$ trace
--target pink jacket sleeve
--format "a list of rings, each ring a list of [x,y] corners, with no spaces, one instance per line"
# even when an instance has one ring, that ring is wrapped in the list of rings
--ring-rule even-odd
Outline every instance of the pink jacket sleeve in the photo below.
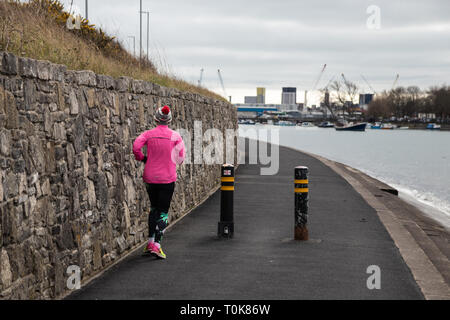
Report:
[[[183,140],[181,136],[177,133],[176,136],[176,140],[174,148],[172,151],[172,160],[178,165],[182,164],[184,162],[185,158],[185,145]]]
[[[182,164],[184,162],[185,158],[185,145],[183,140],[180,135],[180,137],[178,145],[180,145],[179,158],[179,162],[176,163],[178,164]]]
[[[142,149],[147,142],[148,139],[147,134],[148,131],[146,131],[136,138],[136,139],[133,144],[133,152],[137,161],[142,161],[144,158],[144,156],[141,149]]]

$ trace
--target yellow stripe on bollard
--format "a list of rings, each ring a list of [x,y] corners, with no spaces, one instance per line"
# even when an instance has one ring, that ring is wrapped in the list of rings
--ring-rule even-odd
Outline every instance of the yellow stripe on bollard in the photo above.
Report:
[[[235,178],[233,177],[222,177],[221,180],[223,182],[234,182],[235,180]]]
[[[234,191],[234,186],[222,186],[221,189],[223,191]]]
[[[307,188],[295,188],[295,193],[308,193],[309,191],[309,189]]]
[[[308,184],[309,182],[307,179],[305,180],[294,180],[294,183],[297,184]]]

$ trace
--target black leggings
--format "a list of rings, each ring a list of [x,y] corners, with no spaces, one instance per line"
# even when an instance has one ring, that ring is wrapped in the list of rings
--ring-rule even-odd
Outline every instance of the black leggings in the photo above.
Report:
[[[145,183],[146,187],[149,197],[151,205],[151,210],[148,219],[149,237],[154,237],[156,242],[160,243],[161,242],[164,231],[168,224],[168,213],[175,186],[175,182],[167,184],[151,184]]]

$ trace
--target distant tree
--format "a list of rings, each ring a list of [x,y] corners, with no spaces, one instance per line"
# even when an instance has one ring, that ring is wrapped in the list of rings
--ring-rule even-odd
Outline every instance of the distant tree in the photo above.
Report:
[[[372,121],[376,121],[380,119],[387,118],[391,113],[389,109],[389,105],[388,98],[386,94],[380,94],[371,101],[368,107],[367,113],[366,116]]]
[[[421,99],[421,91],[419,87],[415,86],[409,86],[406,90],[407,95],[406,102],[403,115],[404,116],[412,117],[418,113],[420,107]]]
[[[343,111],[345,110],[347,113],[352,114],[354,110],[353,111],[352,105],[358,93],[358,89],[357,85],[352,82],[347,80],[343,81],[339,81],[335,80],[330,86],[330,87],[335,93],[338,101],[341,106]],[[350,105],[346,102],[351,101]]]
[[[447,119],[450,115],[450,86],[444,85],[440,87],[431,87],[428,92],[430,96],[430,101],[432,105],[432,112],[442,119]]]
[[[327,87],[319,91],[324,95],[323,105],[329,110],[331,114],[333,119],[337,118],[336,117],[331,103],[330,97],[330,93]]]
[[[346,80],[344,81],[344,85],[346,96],[347,96],[352,105],[354,101],[358,94],[359,89],[357,85],[350,81]],[[350,108],[352,107],[351,105]]]
[[[391,113],[391,116],[396,116],[394,117],[400,118],[403,116],[406,104],[406,96],[407,90],[403,87],[398,87],[390,91],[389,96],[389,105]]]
[[[402,87],[398,87],[388,92],[384,92],[377,95],[375,99],[369,104],[367,115],[368,119],[373,119],[388,118],[392,116],[399,118],[406,117],[415,117],[419,113],[434,114],[443,121],[450,121],[450,86],[443,85],[439,87],[435,86],[426,91],[422,91],[418,86],[411,86],[406,88]]]

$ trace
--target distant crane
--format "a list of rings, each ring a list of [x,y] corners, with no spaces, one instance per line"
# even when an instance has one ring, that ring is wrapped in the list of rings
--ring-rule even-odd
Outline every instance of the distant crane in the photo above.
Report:
[[[332,82],[336,76],[337,75],[333,75],[333,76],[329,81],[324,89],[326,90],[324,91],[328,91],[328,88],[329,86]]]
[[[325,63],[319,74],[315,82],[311,91],[314,91],[316,88],[325,70],[327,66]],[[307,96],[308,92],[309,91],[305,90],[305,99],[304,106],[307,107]]]
[[[224,84],[223,79],[221,75],[220,69],[218,69],[218,75],[222,89],[225,97],[228,97],[230,102],[231,102],[231,96],[227,96],[226,90]]]
[[[362,79],[365,81],[368,86],[369,86],[370,90],[372,90],[373,93],[376,94],[376,92],[364,76],[361,74]]]
[[[397,74],[391,89],[391,91],[394,90],[394,89],[398,82],[400,76],[398,75],[400,74]]]
[[[198,86],[201,87],[202,81],[204,70],[205,69],[201,68],[200,73],[200,77],[198,81]]]
[[[312,91],[314,91],[316,88],[325,70],[327,65],[325,63],[320,73],[319,72],[319,76],[318,76],[316,81],[313,87]]]

